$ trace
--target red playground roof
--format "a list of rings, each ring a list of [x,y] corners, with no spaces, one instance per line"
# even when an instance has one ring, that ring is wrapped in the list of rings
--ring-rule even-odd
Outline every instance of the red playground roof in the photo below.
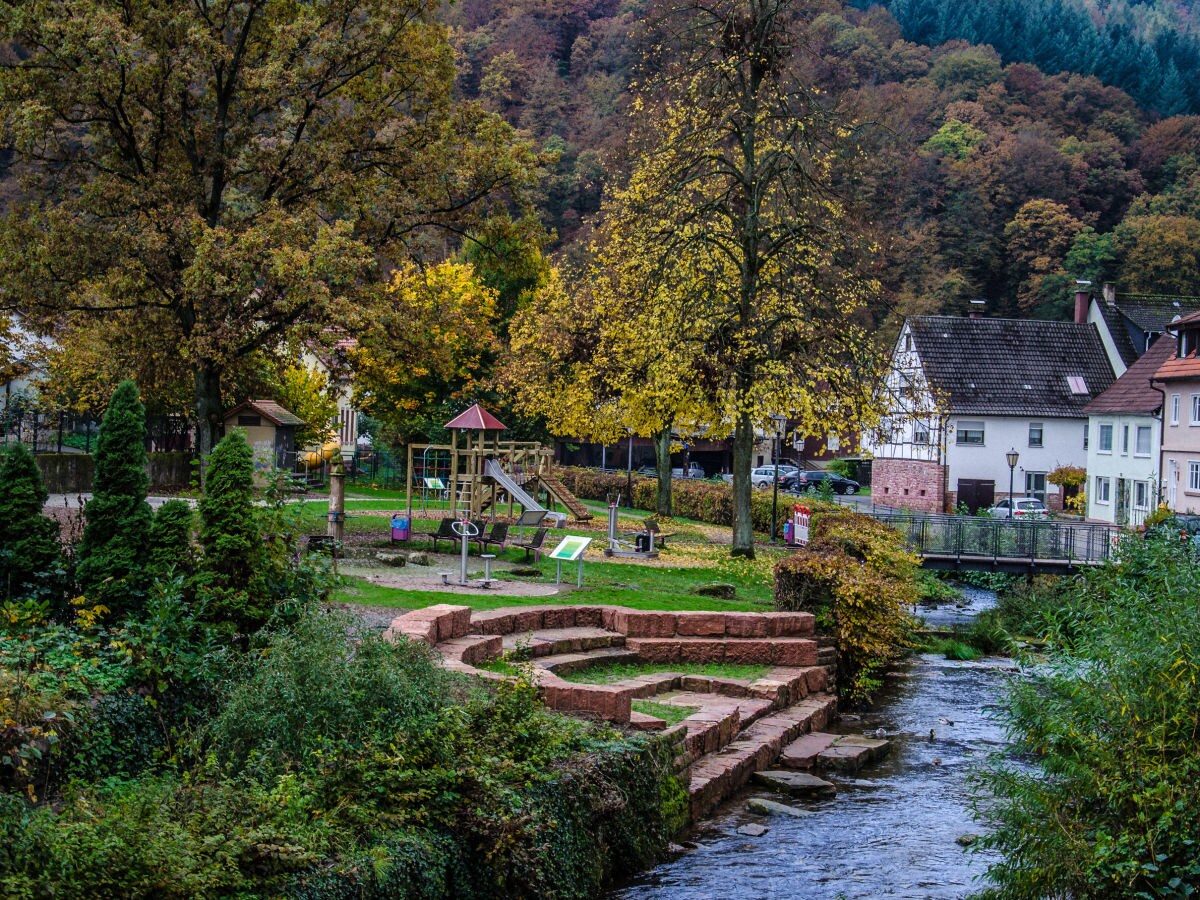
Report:
[[[476,403],[444,425],[447,429],[486,430],[506,430],[506,426],[479,405]]]

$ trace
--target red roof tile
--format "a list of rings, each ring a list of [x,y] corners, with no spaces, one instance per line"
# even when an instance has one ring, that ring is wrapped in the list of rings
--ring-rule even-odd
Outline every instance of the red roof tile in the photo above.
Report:
[[[477,402],[443,426],[448,429],[489,430],[506,430],[506,426],[478,404]]]
[[[1086,414],[1111,413],[1154,413],[1162,404],[1162,395],[1150,386],[1150,382],[1162,364],[1174,355],[1177,344],[1171,335],[1162,336],[1106,390],[1083,409]]]

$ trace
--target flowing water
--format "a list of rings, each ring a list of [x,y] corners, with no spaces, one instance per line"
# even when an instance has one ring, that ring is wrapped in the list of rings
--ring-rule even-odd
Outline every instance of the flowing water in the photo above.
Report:
[[[961,898],[979,887],[990,856],[961,847],[956,839],[981,832],[970,811],[967,778],[970,767],[1004,744],[1003,732],[991,715],[1003,684],[1013,671],[1010,661],[990,658],[975,662],[955,662],[922,654],[893,674],[872,711],[858,718],[846,717],[830,730],[846,733],[880,733],[894,742],[888,758],[854,776],[828,776],[840,788],[835,800],[798,803],[756,788],[726,805],[693,836],[694,848],[647,872],[615,895],[626,900],[656,898],[718,898],[722,900],[770,900],[774,898]],[[995,601],[991,593],[964,588],[964,604],[922,613],[931,627],[942,628],[966,621]],[[747,810],[744,801],[751,796],[769,797],[812,812],[808,817],[761,816]],[[751,822],[766,824],[770,832],[760,837],[742,836],[736,828]]]

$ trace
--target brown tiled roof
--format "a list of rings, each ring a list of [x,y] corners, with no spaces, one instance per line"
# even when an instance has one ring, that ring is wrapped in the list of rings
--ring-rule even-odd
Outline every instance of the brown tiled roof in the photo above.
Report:
[[[1162,394],[1151,387],[1151,380],[1162,364],[1175,354],[1176,342],[1169,334],[1158,339],[1143,356],[1138,359],[1105,391],[1085,407],[1084,412],[1088,414],[1117,413],[1143,413],[1148,414],[1156,412],[1162,406]]]
[[[448,429],[491,430],[506,430],[506,426],[477,403],[476,403],[444,425]]]
[[[232,416],[246,409],[252,409],[276,425],[304,425],[306,422],[273,400],[248,400],[226,413],[225,418]]]
[[[952,414],[1060,416],[1083,417],[1083,408],[1113,383],[1114,375],[1095,325],[1033,320],[917,316],[907,320],[931,388],[948,399]],[[1076,393],[1068,379],[1081,377],[1084,390]]]

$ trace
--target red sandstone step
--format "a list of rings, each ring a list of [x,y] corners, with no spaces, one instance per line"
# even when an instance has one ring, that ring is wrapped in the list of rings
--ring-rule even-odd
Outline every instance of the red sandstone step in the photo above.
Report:
[[[626,639],[624,635],[593,627],[572,627],[541,629],[523,634],[511,633],[502,636],[503,649],[508,652],[524,649],[534,658],[560,654],[575,653],[603,648],[623,645]]]
[[[838,735],[814,731],[788,744],[783,750],[779,759],[780,764],[789,768],[808,769],[812,767],[818,755],[833,745]]]
[[[431,646],[441,641],[462,637],[470,632],[471,607],[438,604],[432,606],[410,611],[395,617],[383,634],[386,639],[402,636],[427,643]]]
[[[445,659],[456,660],[471,666],[496,658],[501,652],[501,637],[494,635],[467,635],[441,642],[436,645],[437,650]]]
[[[747,613],[642,611],[619,607],[597,606],[529,606],[474,612],[470,619],[470,630],[475,633],[492,634],[524,633],[544,629],[579,627],[600,627],[632,637],[730,637],[743,638],[808,637],[814,634],[815,619],[811,613],[795,612]]]
[[[637,655],[631,651],[618,647],[603,647],[576,653],[553,654],[534,659],[534,665],[560,675],[576,673],[598,665],[620,662],[632,663],[637,661]],[[635,693],[635,696],[643,696]]]
[[[630,714],[629,726],[635,730],[648,731],[663,731],[666,727],[666,722],[656,717],[633,710]]]
[[[659,663],[688,662],[723,662],[773,664],[781,666],[809,667],[815,665],[817,658],[817,646],[815,641],[806,638],[786,637],[759,639],[684,637],[631,638],[626,639],[626,647],[636,652],[646,661]]]
[[[632,694],[629,690],[606,685],[569,684],[550,673],[540,680],[539,687],[543,701],[549,708],[565,712],[586,713],[611,722],[626,723],[630,722]]]

